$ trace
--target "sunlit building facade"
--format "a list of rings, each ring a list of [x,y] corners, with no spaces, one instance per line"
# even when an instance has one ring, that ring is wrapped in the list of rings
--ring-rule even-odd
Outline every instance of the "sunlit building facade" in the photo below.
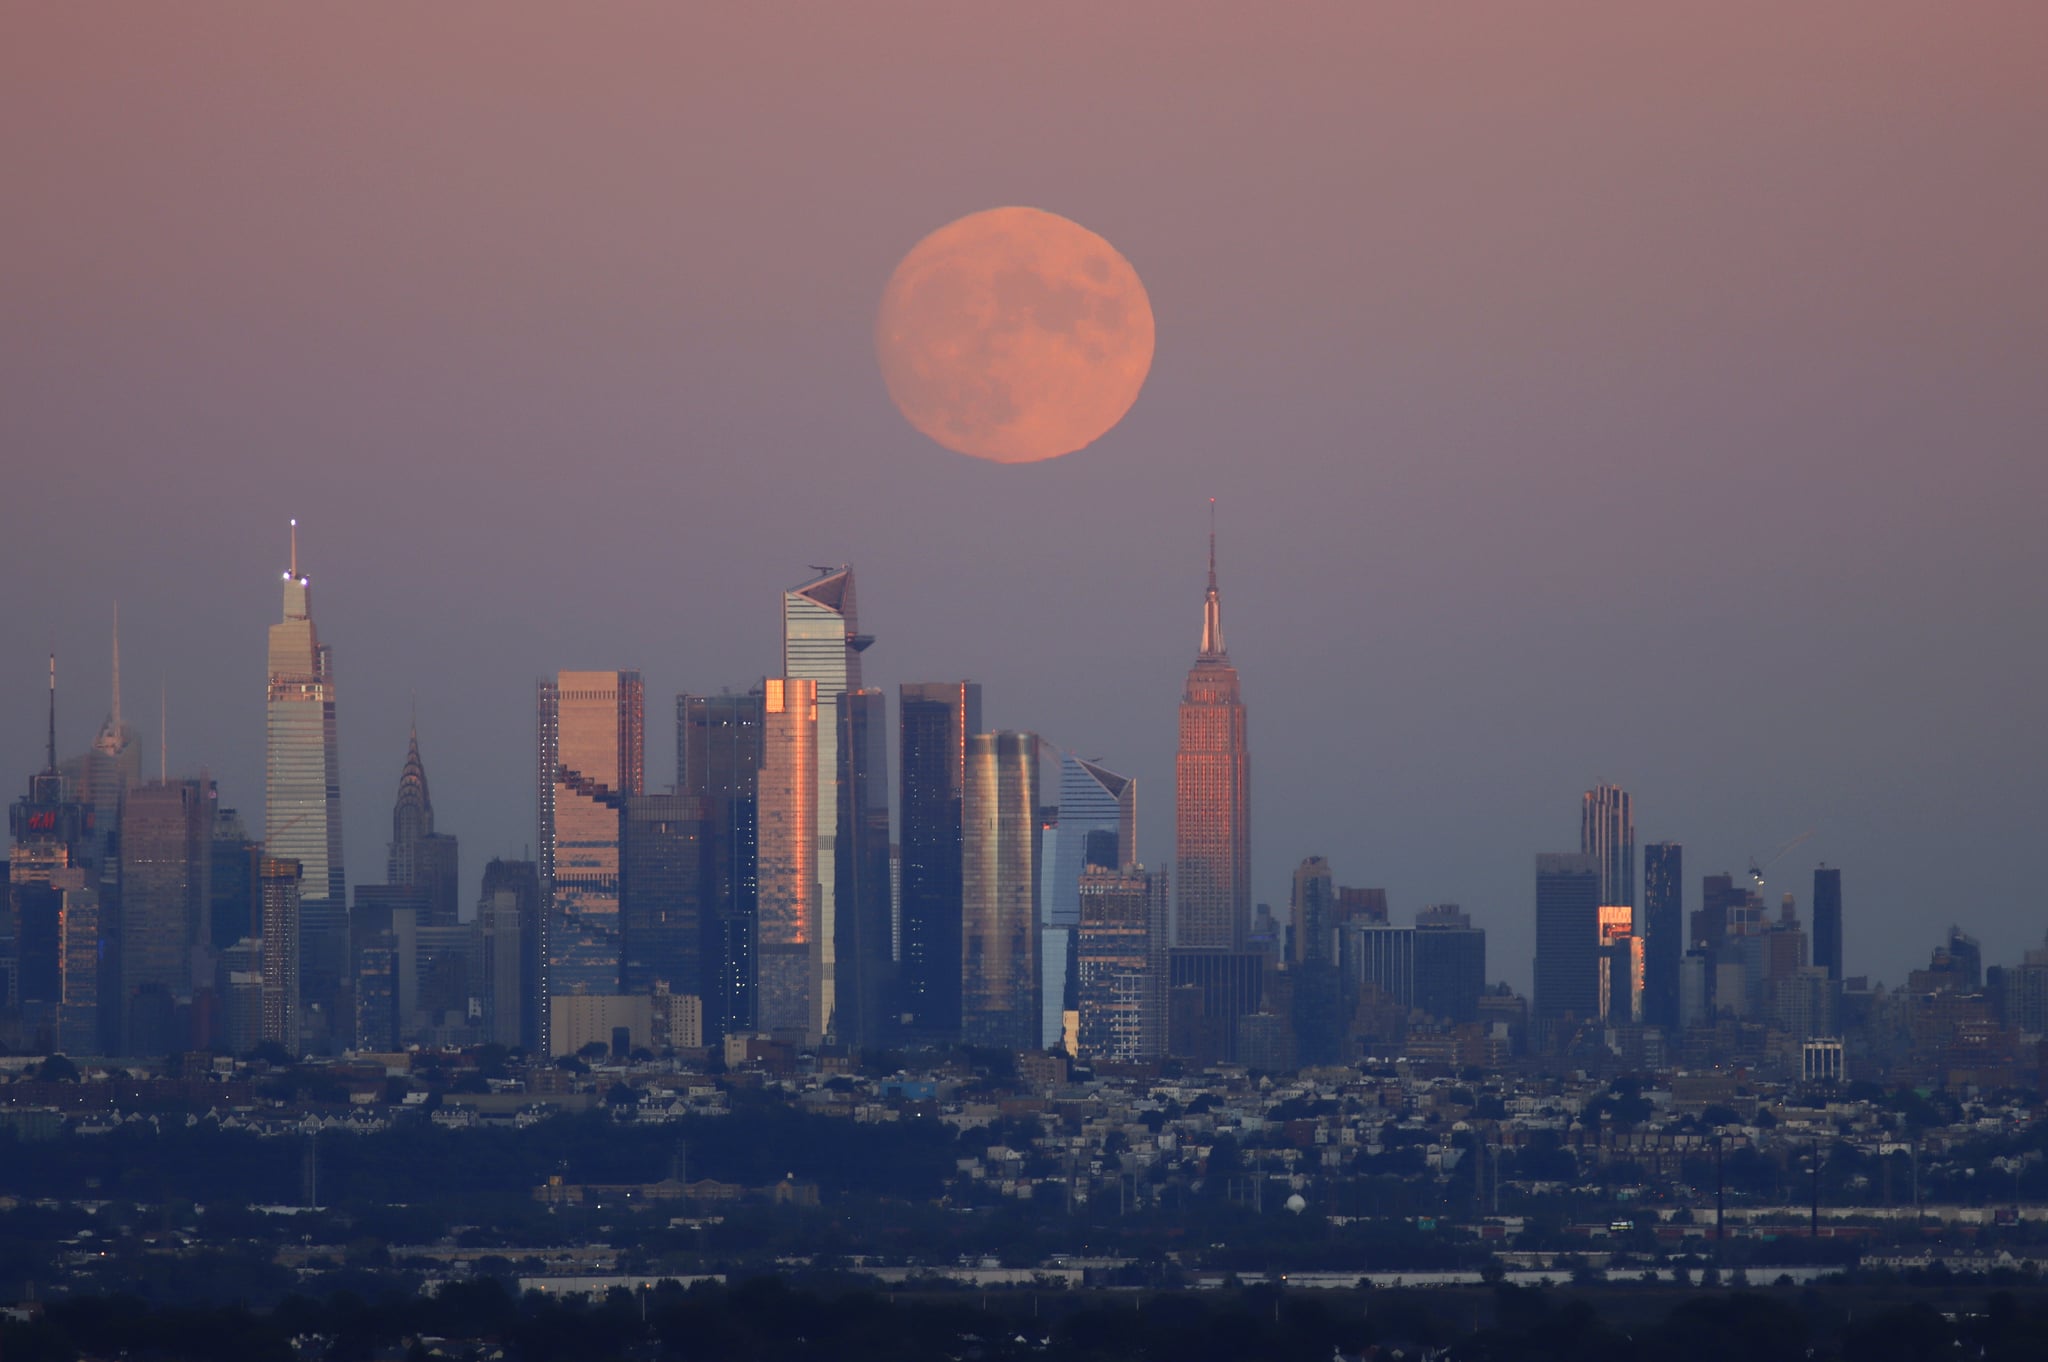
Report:
[[[811,985],[816,994],[816,1009],[828,1028],[837,1009],[839,980],[840,897],[838,844],[842,820],[854,817],[851,792],[841,787],[841,696],[862,690],[861,653],[873,640],[858,631],[854,576],[851,566],[839,566],[782,593],[783,676],[813,682],[818,713],[815,764],[816,848],[822,874],[816,897],[815,972]]]
[[[816,778],[819,718],[816,681],[776,677],[764,681],[762,751],[757,778],[758,799],[755,1027],[763,1032],[817,1039],[823,1036],[825,1019],[814,980],[821,963],[818,911],[821,864],[817,836],[819,786]]]
[[[1581,852],[1593,858],[1600,872],[1600,902],[1604,905],[1636,906],[1634,828],[1631,796],[1626,791],[1612,785],[1603,784],[1583,794]]]
[[[301,938],[292,952],[304,976],[300,986],[306,1002],[331,1012],[348,969],[348,918],[343,856],[334,669],[330,646],[320,643],[310,609],[310,579],[299,571],[294,521],[290,562],[282,581],[282,620],[269,628],[264,843],[267,856],[296,861],[301,868],[298,920]]]
[[[1036,1049],[1039,1044],[1041,983],[1037,945],[1041,874],[1037,797],[1039,740],[1034,734],[1006,731],[973,735],[967,749],[963,806],[963,904],[961,974],[962,1038],[967,1044],[1009,1049]]]
[[[644,792],[643,687],[637,670],[615,671],[564,671],[540,684],[538,706],[538,765],[540,874],[549,909],[544,933],[545,970],[541,1016],[547,1018],[546,998],[575,992],[614,993],[620,988],[621,810],[626,799]]]
[[[1221,622],[1213,527],[1200,652],[1188,677],[1180,708],[1176,772],[1175,947],[1238,950],[1244,942],[1251,915],[1249,768],[1246,711],[1241,698],[1238,674],[1227,655]]]

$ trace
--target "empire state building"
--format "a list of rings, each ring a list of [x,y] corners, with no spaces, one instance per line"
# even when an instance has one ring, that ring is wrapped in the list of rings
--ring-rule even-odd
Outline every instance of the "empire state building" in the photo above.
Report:
[[[1242,949],[1251,909],[1249,853],[1249,767],[1246,712],[1241,698],[1238,674],[1228,659],[1222,628],[1216,570],[1213,506],[1201,649],[1189,674],[1180,707],[1176,775],[1176,843],[1174,945],[1181,948]]]

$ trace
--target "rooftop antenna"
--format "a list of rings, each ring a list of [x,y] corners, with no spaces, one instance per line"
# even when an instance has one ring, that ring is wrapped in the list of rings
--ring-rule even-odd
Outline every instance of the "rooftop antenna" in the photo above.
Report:
[[[122,732],[118,601],[113,605],[112,664],[112,701],[111,724],[113,740],[118,746]]]
[[[290,551],[289,558],[290,570],[289,574],[295,581],[298,577],[296,536],[297,524],[296,518],[291,518],[289,522],[290,530]]]
[[[56,744],[56,681],[55,654],[53,649],[49,656],[49,692],[48,705],[47,764],[46,769],[51,772],[57,771]]]
[[[160,769],[159,784],[167,784],[167,684],[160,684]]]

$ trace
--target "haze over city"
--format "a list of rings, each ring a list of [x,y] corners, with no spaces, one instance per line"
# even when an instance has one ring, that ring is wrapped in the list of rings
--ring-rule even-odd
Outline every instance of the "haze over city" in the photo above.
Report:
[[[1805,896],[1814,862],[1845,868],[1847,971],[1899,980],[1958,922],[2002,960],[2042,941],[2031,853],[2041,816],[2044,350],[2042,14],[2027,6],[1712,7],[1685,15],[1564,6],[1486,16],[1289,9],[857,7],[780,20],[751,10],[614,10],[553,23],[546,8],[34,11],[0,45],[0,161],[15,209],[0,217],[0,436],[10,652],[0,671],[0,770],[40,768],[46,651],[59,654],[61,750],[82,750],[107,710],[108,622],[120,601],[126,710],[154,770],[161,696],[171,773],[209,772],[255,827],[263,799],[262,655],[292,515],[336,666],[349,878],[375,879],[414,702],[440,824],[467,843],[465,906],[484,860],[533,841],[533,681],[564,668],[639,668],[647,686],[648,787],[669,783],[673,693],[748,687],[778,667],[778,595],[822,563],[857,567],[868,685],[964,676],[983,683],[987,727],[1022,728],[1140,779],[1140,855],[1170,857],[1175,707],[1200,628],[1208,498],[1218,499],[1222,590],[1250,719],[1254,899],[1283,907],[1297,861],[1324,854],[1342,882],[1386,886],[1397,914],[1455,901],[1492,935],[1489,975],[1529,986],[1532,853],[1573,848],[1579,792],[1609,780],[1633,792],[1640,838],[1684,841],[1690,881],[1815,828],[1770,884]],[[919,238],[966,213],[1033,205],[1102,233],[1145,281],[1159,339],[1143,394],[1096,444],[1045,463],[1003,468],[940,449],[890,406],[871,338],[884,283]]]

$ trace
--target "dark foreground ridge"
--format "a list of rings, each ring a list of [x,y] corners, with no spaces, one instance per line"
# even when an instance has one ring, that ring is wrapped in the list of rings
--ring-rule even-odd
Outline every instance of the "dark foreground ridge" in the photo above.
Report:
[[[13,1362],[129,1357],[244,1362],[363,1362],[436,1358],[544,1362],[560,1359],[831,1359],[835,1362],[1175,1361],[1180,1362],[1696,1362],[1917,1362],[1935,1359],[2030,1362],[2048,1355],[2048,1293],[2036,1287],[1966,1295],[1945,1287],[1853,1286],[1717,1291],[1646,1288],[1591,1291],[1505,1285],[1458,1291],[1289,1291],[1270,1284],[1203,1294],[1030,1291],[891,1294],[765,1277],[736,1285],[667,1283],[588,1298],[519,1297],[498,1279],[451,1283],[434,1296],[289,1296],[274,1309],[149,1307],[130,1297],[95,1297],[9,1310],[0,1322],[0,1353]]]

